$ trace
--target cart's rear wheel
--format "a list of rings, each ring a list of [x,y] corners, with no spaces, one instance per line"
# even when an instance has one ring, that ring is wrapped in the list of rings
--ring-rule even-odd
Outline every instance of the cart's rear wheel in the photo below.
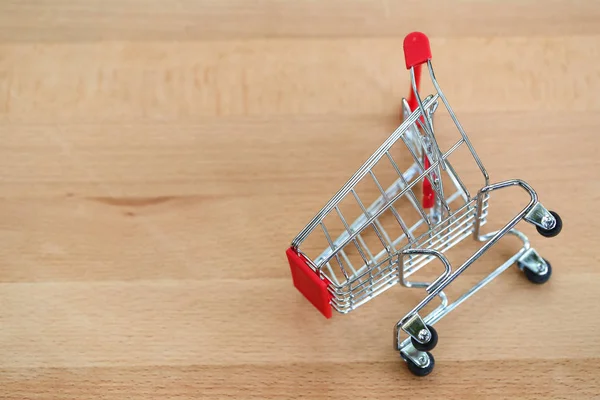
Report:
[[[421,343],[419,342],[415,339],[411,337],[411,340],[412,344],[417,350],[422,351],[429,351],[433,350],[436,346],[438,341],[438,336],[437,332],[432,326],[428,325],[427,326],[427,327],[431,334],[431,336],[427,342],[425,343]]]
[[[541,284],[545,283],[550,279],[552,272],[551,264],[545,258],[544,260],[547,267],[545,272],[542,274],[537,273],[519,263],[519,266],[523,271],[527,279],[531,282],[537,284]]]
[[[414,362],[407,358],[406,360],[407,366],[411,373],[417,376],[421,377],[429,375],[432,371],[435,365],[435,360],[433,356],[430,352],[426,352],[427,356],[428,356],[429,360],[428,364],[423,367],[416,365]]]
[[[562,221],[561,217],[557,213],[553,211],[549,211],[554,217],[556,221],[554,228],[550,229],[544,229],[536,225],[536,228],[539,234],[545,237],[554,237],[558,235],[561,231],[562,229]]]

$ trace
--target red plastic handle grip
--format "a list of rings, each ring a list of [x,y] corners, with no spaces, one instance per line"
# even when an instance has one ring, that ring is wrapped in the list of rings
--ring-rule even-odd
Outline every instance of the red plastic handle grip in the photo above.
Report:
[[[425,34],[420,32],[412,32],[405,37],[403,44],[406,67],[408,69],[423,64],[432,58],[429,40]]]

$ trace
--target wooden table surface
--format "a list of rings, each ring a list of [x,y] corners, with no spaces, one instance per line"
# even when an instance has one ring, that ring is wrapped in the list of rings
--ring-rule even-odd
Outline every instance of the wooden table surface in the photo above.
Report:
[[[600,197],[600,113],[600,3],[592,0],[520,1],[395,1],[332,0],[324,1],[90,0],[77,2],[4,0],[0,12],[0,399],[212,399],[329,398],[362,399],[419,397],[433,399],[533,398],[600,399],[600,272],[598,246],[600,219],[593,210]],[[519,225],[554,269],[551,281],[542,286],[530,285],[516,268],[512,268],[436,325],[440,336],[434,373],[422,380],[411,376],[391,345],[393,325],[424,296],[398,286],[350,314],[326,320],[293,288],[284,251],[299,231],[399,123],[397,110],[410,82],[403,64],[402,39],[414,29],[430,35],[438,79],[494,181],[518,177],[532,184],[544,205],[561,213],[565,225],[561,236],[545,240],[528,223]],[[450,295],[466,289],[518,248],[517,242],[506,238],[451,286]],[[523,197],[508,194],[491,201],[490,220],[501,223],[521,208]],[[459,259],[473,252],[469,245],[457,250]],[[477,170],[464,174],[467,181],[479,179]]]

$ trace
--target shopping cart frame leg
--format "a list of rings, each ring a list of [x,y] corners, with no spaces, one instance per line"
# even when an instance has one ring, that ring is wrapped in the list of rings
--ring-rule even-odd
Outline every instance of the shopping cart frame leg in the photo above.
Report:
[[[477,199],[476,216],[474,226],[474,236],[480,240],[479,234],[482,220],[483,210],[483,199],[489,192],[506,187],[519,186],[523,188],[531,197],[527,206],[501,229],[490,236],[486,235],[489,239],[468,259],[455,271],[450,273],[441,281],[436,280],[436,285],[428,290],[429,295],[424,299],[403,318],[402,322],[406,322],[414,314],[416,314],[429,303],[432,299],[478,259],[501,238],[514,228],[515,225],[523,219],[538,202],[536,192],[525,182],[521,180],[513,179],[484,187],[479,191]],[[411,251],[427,254],[428,249],[414,249]],[[398,267],[403,269],[403,266]]]
[[[526,257],[534,251],[527,236],[515,229],[511,229],[508,234],[515,236],[521,240],[523,244],[518,251],[501,265],[453,302],[449,303],[446,295],[441,290],[438,294],[441,300],[441,304],[426,316],[422,319],[417,312],[416,315],[418,319],[413,317],[417,327],[419,319],[426,326],[432,327],[444,317],[486,285],[513,265]],[[405,361],[410,360],[419,367],[427,369],[430,353],[417,350],[414,346],[412,337],[408,331],[415,331],[411,327],[406,328],[407,321],[406,317],[396,323],[394,327],[394,349],[399,352]],[[426,288],[430,284],[419,282],[407,282],[406,287],[419,288]],[[481,241],[486,241],[490,239],[500,231],[496,231],[484,235],[480,237]],[[406,332],[409,337],[401,338],[402,332]]]
[[[548,265],[546,261],[539,255],[535,249],[529,248],[517,261],[519,269],[523,271],[526,268],[535,273],[539,275],[543,275],[547,273],[548,269]]]
[[[558,214],[550,212],[539,203],[536,192],[525,181],[515,179],[501,182],[483,187],[478,193],[475,222],[473,229],[474,239],[486,243],[454,272],[443,254],[432,249],[407,249],[398,255],[398,265],[400,273],[400,281],[404,286],[425,288],[428,294],[418,305],[396,324],[394,331],[394,339],[395,347],[406,361],[408,359],[421,369],[425,359],[419,350],[423,350],[420,345],[426,342],[434,324],[471,296],[482,288],[511,266],[516,263],[521,270],[525,270],[528,279],[535,283],[544,283],[550,275],[550,266],[530,245],[529,238],[514,228],[519,221],[524,220],[535,225],[543,236],[552,236],[549,232],[557,234],[560,230],[562,223]],[[523,243],[522,248],[490,274],[470,289],[451,304],[442,304],[423,319],[418,313],[435,297],[443,293],[443,289],[447,286],[472,264],[488,249],[507,234],[517,236]],[[486,234],[480,236],[484,200],[492,191],[517,185],[530,194],[530,201],[526,207],[500,230]],[[403,256],[414,254],[423,254],[436,257],[441,260],[445,267],[445,272],[431,284],[420,282],[407,282],[404,278],[404,269]],[[410,336],[406,339],[401,341],[400,334],[402,330]],[[415,368],[410,368],[413,373]]]

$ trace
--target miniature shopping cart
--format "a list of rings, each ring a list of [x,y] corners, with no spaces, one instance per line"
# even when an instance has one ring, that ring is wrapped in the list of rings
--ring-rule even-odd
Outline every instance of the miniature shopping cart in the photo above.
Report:
[[[560,216],[541,205],[533,188],[524,181],[516,179],[490,184],[488,174],[435,78],[428,39],[423,33],[415,32],[405,37],[404,44],[405,62],[411,78],[410,100],[403,99],[403,122],[318,213],[298,235],[286,252],[295,286],[321,313],[330,318],[333,310],[343,314],[348,313],[399,283],[404,287],[424,289],[424,298],[394,326],[394,347],[405,361],[413,374],[420,376],[428,375],[434,367],[434,359],[430,352],[439,340],[434,324],[516,262],[530,282],[545,283],[551,276],[551,265],[531,247],[528,238],[514,228],[522,219],[533,224],[541,235],[551,237],[558,235],[562,227]],[[517,236],[524,244],[519,251],[453,302],[449,302],[443,290],[505,235]],[[482,227],[487,223],[489,200],[492,192],[511,187],[520,187],[529,197],[527,205],[499,230],[482,234]],[[478,247],[459,267],[452,266],[445,253],[471,235]],[[456,165],[467,160],[478,179],[474,190],[461,180]],[[419,95],[422,65],[427,67],[434,93],[424,98]],[[441,303],[425,316],[424,309],[436,297]],[[449,157],[463,150],[466,157]],[[429,275],[427,279],[416,279],[414,274]],[[447,130],[438,126],[445,121]],[[435,260],[431,267],[423,268]]]

